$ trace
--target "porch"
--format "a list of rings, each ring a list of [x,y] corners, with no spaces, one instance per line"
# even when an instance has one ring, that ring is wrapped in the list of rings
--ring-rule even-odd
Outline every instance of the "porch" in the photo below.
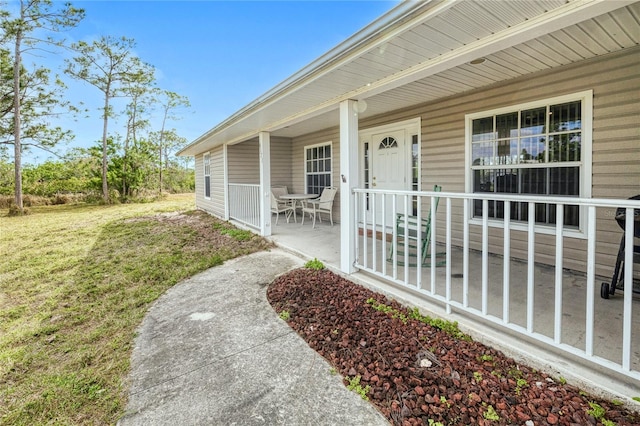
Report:
[[[640,301],[629,292],[616,291],[616,295],[607,300],[600,297],[601,282],[611,282],[608,265],[595,266],[595,252],[610,248],[602,239],[584,252],[585,273],[563,268],[563,248],[570,245],[561,231],[556,267],[537,263],[535,254],[520,260],[511,255],[506,257],[482,249],[488,247],[491,233],[487,228],[481,234],[475,250],[468,237],[457,236],[451,229],[451,213],[456,211],[456,202],[463,203],[463,194],[442,194],[444,200],[434,219],[434,253],[447,252],[445,265],[435,268],[415,266],[415,260],[394,258],[388,255],[399,248],[393,244],[393,230],[383,239],[375,219],[355,221],[356,266],[359,272],[349,275],[350,279],[421,308],[435,315],[458,322],[476,338],[501,349],[517,359],[538,362],[534,367],[554,371],[580,386],[605,389],[617,395],[637,396],[640,367]],[[309,223],[287,223],[281,218],[277,227],[273,219],[271,239],[282,247],[308,258],[317,258],[336,271],[341,271],[341,224],[318,223],[314,230]],[[374,191],[356,190],[354,197],[356,210],[362,211],[366,193],[370,198],[392,196]],[[409,204],[415,193],[392,195],[398,199],[394,208]],[[421,211],[427,211],[433,194],[421,192]],[[595,237],[596,226],[594,206],[589,228]],[[623,231],[619,228],[610,238],[619,241]],[[506,229],[510,244],[516,231]],[[599,217],[610,218],[601,205]],[[637,271],[624,271],[632,277],[639,276]],[[616,204],[611,202],[608,211]]]

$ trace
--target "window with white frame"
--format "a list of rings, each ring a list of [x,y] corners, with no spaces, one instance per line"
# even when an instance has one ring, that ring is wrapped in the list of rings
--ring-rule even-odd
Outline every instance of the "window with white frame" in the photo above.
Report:
[[[318,145],[308,146],[304,147],[305,153],[305,181],[306,193],[311,194],[320,194],[324,188],[332,186],[332,154],[331,143],[327,143]]]
[[[211,194],[211,179],[210,158],[210,154],[206,153],[203,157],[204,179],[204,195],[206,199],[210,198]]]
[[[467,146],[470,162],[470,187],[474,193],[495,193],[531,195],[580,197],[589,196],[590,171],[592,91],[576,94],[467,116]],[[556,220],[556,205],[549,203],[535,203],[535,222],[541,224],[554,224]],[[564,226],[580,228],[580,208],[576,205],[564,207]],[[529,216],[528,203],[511,203],[510,218],[516,221],[527,221]],[[504,218],[504,201],[489,201],[488,218]],[[482,200],[474,200],[473,215],[477,217],[482,216]]]

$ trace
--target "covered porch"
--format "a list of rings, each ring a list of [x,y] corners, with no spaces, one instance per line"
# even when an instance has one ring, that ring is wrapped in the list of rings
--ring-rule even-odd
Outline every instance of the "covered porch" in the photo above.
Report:
[[[623,230],[614,221],[617,208],[623,207],[631,218],[640,201],[627,200],[638,193],[640,173],[637,124],[638,110],[638,20],[640,1],[600,1],[465,2],[453,1],[405,2],[207,132],[180,153],[195,156],[197,207],[246,226],[307,258],[316,257],[339,272],[461,324],[496,343],[510,346],[514,352],[533,354],[544,364],[603,387],[627,386],[626,397],[637,396],[640,379],[640,308],[631,291],[601,299],[601,283],[610,281]],[[338,189],[334,209],[335,227],[271,220],[271,186],[286,185],[291,193],[311,194],[329,185]],[[417,239],[417,253],[430,244],[432,265],[444,253],[443,267],[431,268],[407,254],[398,241],[397,215],[414,216],[418,224],[431,214],[431,240]],[[625,265],[633,265],[634,220],[626,221]],[[638,278],[637,268],[626,267],[623,274],[626,284]],[[428,191],[436,184],[444,188],[441,194]],[[435,210],[434,198],[440,197],[440,207]]]
[[[447,320],[456,321],[475,338],[535,367],[553,372],[585,388],[599,388],[617,395],[633,396],[637,393],[640,368],[640,300],[629,291],[618,291],[607,300],[601,298],[601,283],[611,281],[611,276],[596,274],[594,269],[586,273],[563,268],[561,259],[558,267],[512,258],[506,262],[504,255],[453,245],[450,230],[446,233],[446,200],[441,212],[443,233],[435,229],[433,243],[437,253],[446,253],[443,264],[434,268],[428,266],[416,267],[415,258],[399,261],[393,257],[393,229],[385,239],[380,232],[371,232],[374,222],[359,221],[357,235],[353,236],[355,245],[358,271],[348,275],[349,279]],[[325,221],[312,228],[312,224],[281,220],[275,226],[275,216],[272,221],[273,233],[269,238],[280,246],[308,259],[316,258],[340,274],[341,251],[340,242],[341,224],[332,225]],[[634,272],[628,267],[624,273],[638,278],[637,264]],[[425,195],[425,206],[430,203]]]

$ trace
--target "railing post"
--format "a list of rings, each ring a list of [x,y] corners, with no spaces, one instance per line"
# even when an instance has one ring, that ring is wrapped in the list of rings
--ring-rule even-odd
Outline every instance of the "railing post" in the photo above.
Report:
[[[554,321],[554,342],[557,344],[561,343],[562,319],[562,292],[563,270],[563,233],[564,211],[564,204],[556,204],[556,232],[555,283],[555,298]]]
[[[634,218],[634,208],[626,208],[625,235],[624,283],[625,283],[623,306],[623,331],[622,368],[627,371],[630,371],[631,365],[632,317],[633,287],[634,227],[635,223]]]

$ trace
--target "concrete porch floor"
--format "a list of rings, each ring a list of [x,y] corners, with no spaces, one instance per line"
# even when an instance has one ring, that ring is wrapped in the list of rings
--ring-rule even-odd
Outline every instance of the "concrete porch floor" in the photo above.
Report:
[[[542,342],[454,307],[448,315],[443,304],[414,289],[363,271],[347,276],[350,280],[419,308],[426,313],[460,323],[460,328],[472,335],[474,339],[501,350],[515,359],[554,375],[563,377],[580,387],[595,393],[624,400],[639,409],[630,398],[640,396],[640,382],[622,374],[617,374],[606,368],[560,349],[554,345]],[[339,272],[340,262],[340,223],[331,226],[326,220],[312,228],[311,221],[287,223],[282,216],[277,226],[273,217],[271,240],[281,247],[306,259],[317,258],[334,271]],[[622,339],[623,295],[618,290],[613,298],[606,300],[600,298],[600,281],[610,281],[610,277],[597,277],[594,289],[595,306],[593,351],[596,356],[620,363],[623,343]],[[584,350],[585,336],[586,275],[564,271],[563,277],[562,330],[561,343]],[[555,273],[552,267],[536,265],[535,270],[534,312],[533,331],[553,339],[554,323],[554,291]],[[526,328],[527,266],[525,262],[511,261],[509,312],[511,322]],[[502,319],[503,292],[502,287],[503,259],[497,256],[489,256],[488,314]],[[474,309],[481,310],[481,253],[470,251],[468,305]],[[632,317],[631,370],[640,371],[640,300],[635,296],[633,303]],[[462,302],[462,249],[453,249],[451,255],[451,299]],[[440,266],[436,271],[436,294],[445,295],[446,268]],[[391,274],[391,263],[386,262],[379,239],[377,242],[376,270],[381,273],[382,265],[386,263],[387,273]],[[422,267],[422,288],[430,288],[430,268]],[[372,240],[368,239],[369,267],[372,261]],[[407,271],[414,280],[417,268],[411,266]],[[404,267],[398,267],[398,279],[403,280]]]

